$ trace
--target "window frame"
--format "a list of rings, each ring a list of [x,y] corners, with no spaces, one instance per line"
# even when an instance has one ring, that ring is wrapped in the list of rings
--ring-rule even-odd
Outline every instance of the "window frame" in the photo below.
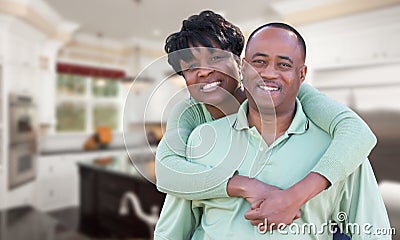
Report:
[[[55,86],[56,97],[55,106],[56,121],[58,121],[57,116],[57,109],[59,105],[64,103],[85,104],[85,129],[82,131],[58,131],[56,125],[54,125],[54,133],[58,135],[65,135],[88,134],[95,132],[94,125],[94,111],[95,107],[100,105],[107,106],[111,105],[116,107],[118,114],[117,121],[117,125],[116,129],[111,130],[114,132],[122,132],[123,128],[123,105],[125,99],[124,96],[124,86],[122,82],[117,79],[113,79],[104,77],[106,81],[118,81],[118,94],[114,97],[97,97],[94,93],[92,87],[93,81],[97,78],[102,78],[99,76],[80,76],[84,79],[86,88],[84,94],[81,96],[70,96],[63,94],[59,94],[57,87],[57,82]],[[56,76],[56,81],[59,79],[59,75],[63,74],[68,75],[77,75],[74,74],[58,72]]]

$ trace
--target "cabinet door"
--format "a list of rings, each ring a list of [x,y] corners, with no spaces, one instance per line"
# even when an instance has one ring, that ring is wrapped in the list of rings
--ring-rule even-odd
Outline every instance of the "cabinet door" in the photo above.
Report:
[[[39,157],[38,161],[37,188],[36,206],[41,210],[47,211],[59,208],[74,206],[78,206],[78,176],[76,162],[71,160],[68,156],[53,156],[49,157]]]

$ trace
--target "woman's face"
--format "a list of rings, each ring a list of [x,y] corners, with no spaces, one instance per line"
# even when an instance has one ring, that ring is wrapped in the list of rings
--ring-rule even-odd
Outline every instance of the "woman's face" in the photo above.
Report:
[[[219,106],[225,101],[231,100],[234,92],[238,88],[240,66],[238,58],[233,53],[217,48],[193,47],[188,49],[193,57],[186,61],[181,60],[180,63],[183,75],[191,95],[195,100],[215,106]]]

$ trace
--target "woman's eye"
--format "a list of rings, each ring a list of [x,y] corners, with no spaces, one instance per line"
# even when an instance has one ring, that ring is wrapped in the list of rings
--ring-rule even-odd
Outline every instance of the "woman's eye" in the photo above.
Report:
[[[213,56],[212,58],[211,56],[211,61],[215,61],[214,62],[219,60],[223,58],[220,56]]]
[[[196,64],[192,64],[188,66],[187,67],[186,69],[190,71],[191,70],[193,70],[197,68],[197,65]]]

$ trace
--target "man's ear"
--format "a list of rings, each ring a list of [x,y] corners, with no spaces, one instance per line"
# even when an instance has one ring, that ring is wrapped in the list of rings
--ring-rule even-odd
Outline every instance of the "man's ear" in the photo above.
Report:
[[[305,65],[303,65],[300,70],[300,78],[301,82],[304,82],[307,72],[307,66]]]

